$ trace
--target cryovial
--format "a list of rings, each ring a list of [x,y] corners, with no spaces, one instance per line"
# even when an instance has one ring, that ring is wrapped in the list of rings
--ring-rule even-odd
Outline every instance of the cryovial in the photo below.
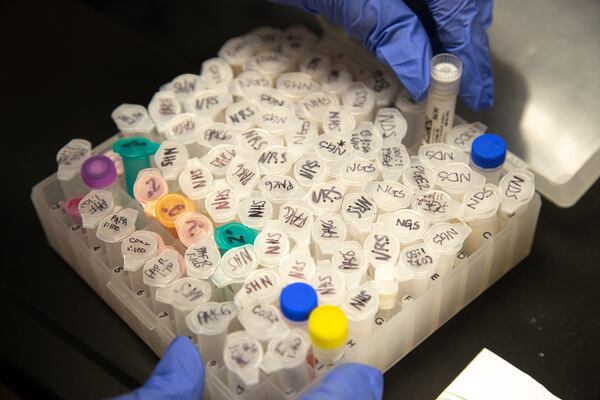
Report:
[[[312,378],[310,368],[306,361],[307,355],[310,348],[310,341],[308,335],[304,332],[297,329],[292,329],[281,337],[272,339],[268,344],[261,367],[265,373],[270,374],[277,372],[278,379],[281,386],[282,390],[286,396],[292,395],[301,391],[309,384]]]
[[[325,365],[329,365],[333,364],[343,357],[345,347],[345,343],[348,336],[348,320],[345,314],[339,307],[331,305],[322,305],[313,310],[310,315],[308,325],[309,335],[313,345],[313,353],[318,362]]]
[[[471,165],[474,171],[481,173],[485,177],[487,182],[496,185],[499,183],[507,151],[505,142],[503,138],[494,134],[486,133],[475,138],[472,143],[471,150]]]
[[[57,178],[60,182],[63,193],[63,199],[68,200],[78,195],[83,195],[88,192],[83,182],[80,174],[81,166],[86,159],[91,155],[91,143],[83,139],[73,139],[59,150],[56,157],[58,167]]]
[[[425,142],[430,144],[433,143],[445,142],[447,133],[453,126],[455,112],[456,100],[459,91],[463,66],[461,60],[452,54],[443,53],[434,56],[431,62],[431,81],[427,96],[425,128],[426,126]]]
[[[371,283],[366,283],[355,288],[347,289],[341,302],[340,307],[344,312],[348,320],[348,328],[350,337],[358,342],[367,339],[372,333],[375,327],[375,316],[379,309],[379,296],[377,291]]]
[[[213,302],[207,302],[196,307],[195,309],[188,313],[185,319],[188,328],[196,335],[197,343],[203,359],[207,364],[211,361],[216,361],[219,366],[223,366],[223,352],[229,324],[238,315],[238,307],[232,302],[225,302],[221,303]]]
[[[400,111],[406,122],[406,134],[403,140],[404,145],[412,151],[415,151],[423,143],[425,136],[425,122],[426,100],[418,102],[413,101],[407,91],[403,89],[399,93],[394,104]]]
[[[115,123],[119,131],[126,135],[135,134],[139,134],[151,137],[155,129],[155,125],[144,106],[133,104],[122,104],[111,112],[111,117]]]
[[[209,283],[205,281],[190,277],[180,278],[165,286],[159,287],[156,291],[156,300],[165,304],[169,304],[173,307],[176,330],[179,335],[190,335],[194,333],[187,327],[186,320],[186,316],[196,307],[209,301],[211,297],[211,287]]]

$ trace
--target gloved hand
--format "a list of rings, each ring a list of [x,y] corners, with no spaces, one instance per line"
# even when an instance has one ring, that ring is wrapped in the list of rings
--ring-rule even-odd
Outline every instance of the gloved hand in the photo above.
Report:
[[[178,336],[169,346],[147,382],[139,389],[115,398],[117,400],[151,400],[156,399],[198,400],[202,399],[204,388],[204,363],[200,354],[196,347],[187,337]]]
[[[414,99],[420,100],[425,97],[430,81],[430,63],[432,56],[432,43],[442,45],[440,49],[458,56],[463,63],[463,73],[460,91],[460,96],[469,107],[475,110],[492,106],[494,99],[494,89],[487,33],[491,20],[493,0],[428,0],[424,1],[435,23],[435,31],[430,38],[418,17],[402,0],[274,0],[278,3],[297,6],[314,13],[320,13],[334,23],[342,26],[351,37],[361,41],[366,48],[383,62],[391,66],[403,84]]]
[[[113,400],[151,400],[156,399],[201,400],[204,392],[204,363],[197,349],[187,337],[180,336],[175,339],[167,349],[163,357],[146,383],[138,389],[129,393],[117,397]],[[307,393],[302,400],[330,400],[345,399],[376,400],[381,399],[383,391],[383,377],[380,371],[372,367],[360,364],[353,363],[338,366],[328,373],[324,378],[321,385]]]
[[[323,379],[320,385],[303,396],[301,400],[335,400],[339,399],[350,400],[381,400],[383,393],[383,376],[381,372],[375,368],[366,365],[355,363],[351,363],[338,366],[331,370]]]

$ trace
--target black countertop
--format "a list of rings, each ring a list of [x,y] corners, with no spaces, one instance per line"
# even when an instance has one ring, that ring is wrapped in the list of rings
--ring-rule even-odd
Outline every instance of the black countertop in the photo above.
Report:
[[[52,2],[13,1],[0,7],[2,50],[3,127],[5,176],[9,184],[3,192],[10,201],[3,203],[9,216],[10,239],[4,251],[10,253],[0,280],[0,308],[4,316],[0,338],[0,398],[15,395],[25,397],[98,398],[115,395],[134,388],[146,379],[158,359],[146,346],[48,246],[29,198],[31,187],[55,170],[55,153],[68,139],[79,136],[97,144],[116,132],[109,113],[122,102],[146,104],[159,86],[182,72],[198,73],[201,61],[212,56],[224,40],[264,23],[284,27],[307,16],[266,2],[177,2],[145,1],[73,2],[61,0]],[[596,183],[574,208],[560,209],[545,200],[531,255],[385,374],[385,398],[434,399],[484,346],[489,348],[545,385],[551,392],[564,399],[600,398],[600,289],[600,248],[597,231],[600,226],[600,185]],[[497,82],[498,94],[502,91],[502,82]]]

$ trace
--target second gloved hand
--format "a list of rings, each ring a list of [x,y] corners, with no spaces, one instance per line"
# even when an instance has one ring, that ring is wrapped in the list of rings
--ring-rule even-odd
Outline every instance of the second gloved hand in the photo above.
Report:
[[[430,63],[432,56],[431,42],[424,27],[415,13],[401,0],[274,0],[280,3],[299,6],[308,11],[321,14],[334,23],[343,27],[349,35],[361,41],[364,46],[381,60],[391,66],[403,84],[414,99],[420,100],[425,97],[430,81]],[[460,95],[463,101],[471,108],[477,110],[493,106],[494,90],[490,56],[486,31],[491,23],[492,0],[424,0],[435,22],[437,36],[444,50],[459,57],[463,63],[463,77],[461,82]]]

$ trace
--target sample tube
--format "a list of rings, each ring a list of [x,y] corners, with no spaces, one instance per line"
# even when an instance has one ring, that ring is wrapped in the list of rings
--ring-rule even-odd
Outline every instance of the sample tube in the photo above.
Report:
[[[431,281],[430,277],[433,275],[437,262],[437,255],[422,243],[418,243],[407,247],[402,250],[399,257],[399,262],[395,269],[396,276],[404,293],[410,294],[415,298],[425,291]]]
[[[453,126],[456,102],[456,98],[460,88],[460,84],[463,66],[461,60],[457,57],[450,54],[444,53],[434,56],[431,62],[431,83],[428,92],[426,111],[426,121],[425,125],[426,129],[425,142],[430,143],[445,142],[447,133]]]
[[[243,331],[238,331],[227,335],[224,346],[223,357],[225,365],[227,368],[227,380],[229,389],[239,398],[243,398],[255,385],[259,383],[260,375],[259,367],[263,359],[263,348],[259,342]]]
[[[295,179],[286,175],[266,175],[258,182],[258,188],[262,194],[273,206],[273,214],[279,214],[281,205],[290,201],[303,199],[305,196],[305,192],[295,180]]]
[[[313,258],[308,251],[299,251],[295,248],[292,252],[283,257],[279,264],[278,270],[284,285],[295,282],[311,282],[316,271],[316,264]]]
[[[312,239],[311,243],[312,253],[316,259],[326,258],[333,254],[340,244],[346,240],[347,236],[347,227],[341,216],[337,213],[328,213],[316,217],[312,227]]]
[[[348,137],[351,131],[355,130],[356,124],[354,115],[342,106],[336,105],[338,106],[331,106],[325,110],[322,125],[324,133],[339,137]]]
[[[240,284],[242,284],[250,273],[257,269],[259,263],[258,258],[251,245],[243,245],[245,246],[235,247],[224,253],[217,269],[211,278],[215,285],[220,288],[230,285],[238,284],[233,288],[233,292],[238,292]]]
[[[213,225],[210,219],[204,215],[194,211],[189,211],[179,215],[175,221],[176,232],[179,239],[185,247],[189,247],[196,242],[200,241],[213,235]]]
[[[148,106],[148,113],[155,124],[158,132],[164,136],[169,122],[177,115],[182,112],[182,107],[175,93],[170,90],[162,90],[156,93],[155,93]]]
[[[337,64],[330,68],[327,72],[321,81],[321,87],[324,92],[329,93],[340,96],[346,91],[352,82],[352,75],[346,66],[342,64]]]
[[[80,172],[82,163],[91,155],[91,143],[83,139],[73,139],[59,150],[56,157],[58,167],[57,178],[60,182],[63,193],[63,200],[68,200],[79,195],[83,195],[88,192],[81,178]]]
[[[237,191],[232,188],[223,180],[217,180],[211,192],[205,197],[205,209],[213,221],[216,227],[233,220],[237,214],[239,209],[240,196]]]
[[[309,316],[308,328],[310,337],[313,345],[313,352],[315,357],[321,364],[328,365],[333,364],[343,357],[346,340],[348,336],[348,320],[345,314],[339,307],[330,305],[323,305],[314,309]]]
[[[302,72],[288,72],[282,74],[277,78],[275,86],[285,97],[291,101],[298,101],[310,93],[321,91],[319,84],[312,80],[309,74]]]
[[[191,335],[192,331],[186,326],[186,315],[199,305],[206,303],[211,299],[211,287],[208,282],[194,278],[188,277],[180,278],[169,284],[158,288],[156,292],[156,300],[163,303],[171,305],[174,310],[174,314],[176,330],[176,334],[181,335]]]
[[[354,239],[360,241],[370,232],[372,224],[374,221],[378,210],[375,202],[371,197],[371,196],[363,192],[359,192],[357,193],[351,193],[345,196],[343,200],[341,214],[348,227],[349,236]]]
[[[399,86],[398,79],[389,72],[381,69],[376,69],[370,73],[370,76],[367,82],[367,86],[375,93],[375,103],[378,108],[390,106],[395,100]]]
[[[477,137],[473,141],[471,149],[471,165],[474,170],[485,176],[487,182],[496,185],[499,183],[507,151],[505,142],[503,138],[494,134],[487,133]]]
[[[392,318],[396,309],[396,302],[398,294],[399,285],[395,275],[393,267],[382,267],[375,269],[372,283],[377,291],[379,298],[379,310],[378,315],[382,317],[387,321]]]
[[[135,224],[138,213],[137,211],[129,208],[124,208],[105,217],[98,223],[98,227],[96,231],[96,237],[104,243],[108,258],[109,267],[115,268],[119,266],[123,266],[123,258],[121,250],[121,242],[128,236],[135,231]]]
[[[474,139],[483,134],[487,130],[487,126],[486,126],[480,122],[475,122],[470,124],[461,124],[454,127],[450,130],[446,138],[446,143],[457,148],[458,149],[467,153],[471,152],[472,143]]]
[[[386,228],[398,238],[400,249],[414,243],[422,238],[429,227],[429,222],[420,212],[410,209],[402,209],[390,214],[383,214],[378,220],[378,222],[382,222]]]
[[[273,218],[273,204],[260,192],[253,192],[249,197],[241,201],[240,204],[238,214],[240,221],[246,226],[252,228],[262,228],[267,222]]]
[[[277,78],[280,74],[289,70],[292,65],[292,60],[279,52],[266,50],[259,53],[248,59],[244,64],[244,70],[253,70],[257,71],[273,80]]]
[[[358,124],[366,120],[372,120],[375,106],[375,93],[362,82],[353,82],[342,94],[342,103],[354,116]]]
[[[336,179],[331,181],[313,184],[309,190],[304,202],[315,215],[320,215],[337,213],[342,205],[344,195],[346,192],[346,186]]]
[[[89,247],[93,249],[103,243],[96,237],[96,230],[100,221],[107,216],[113,213],[114,208],[113,195],[111,192],[100,190],[93,190],[80,200],[78,208],[82,220],[81,225],[85,229]]]
[[[219,57],[227,61],[233,70],[234,74],[240,73],[245,62],[253,56],[260,43],[260,41],[256,35],[248,34],[247,35],[235,37],[228,40],[222,45],[218,52]]]
[[[157,221],[171,233],[175,237],[177,237],[176,225],[175,220],[181,215],[186,212],[195,210],[195,205],[186,196],[176,193],[170,193],[163,196],[156,201],[156,217]]]
[[[363,281],[366,276],[368,265],[368,260],[365,254],[364,248],[357,241],[348,241],[339,244],[335,249],[331,258],[331,264],[334,269],[341,273],[344,279],[347,288],[353,288],[359,286]]]
[[[257,162],[262,175],[286,175],[292,167],[295,160],[294,156],[288,151],[287,147],[280,145],[277,145],[268,147],[259,153]]]
[[[431,144],[425,144],[418,148],[418,157],[421,164],[430,169],[435,170],[444,166],[450,163],[463,163],[468,164],[469,160],[467,153],[445,143],[435,143]]]
[[[290,326],[305,329],[307,328],[307,322],[310,314],[318,305],[318,297],[314,288],[309,284],[302,282],[295,282],[284,287],[279,298],[279,306],[284,317]]]
[[[154,155],[154,159],[157,166],[160,170],[165,180],[167,180],[168,185],[171,192],[179,191],[179,183],[178,178],[181,172],[186,166],[189,158],[186,146],[182,143],[167,140],[162,142]]]
[[[227,92],[228,83],[233,79],[233,71],[230,65],[223,58],[215,57],[206,60],[202,63],[201,70],[201,76],[204,83],[208,88],[221,92]]]
[[[250,228],[238,222],[230,222],[215,229],[214,236],[215,242],[222,253],[224,253],[233,248],[249,244],[249,245],[253,245],[257,236],[259,231]]]
[[[402,209],[409,207],[413,199],[413,193],[400,183],[396,181],[387,180],[383,181],[372,181],[365,183],[362,189],[363,191],[372,197],[381,213],[387,213]]]
[[[180,172],[178,180],[179,186],[182,192],[191,200],[195,202],[196,206],[196,210],[203,211],[205,204],[205,198],[212,189],[214,184],[213,175],[209,168],[203,165],[198,158],[193,158],[188,160],[186,167]]]
[[[354,157],[343,162],[342,162],[338,177],[340,182],[346,186],[346,193],[359,192],[365,183],[375,180],[379,175],[379,169],[376,163],[372,161]]]
[[[339,306],[344,312],[348,320],[348,324],[349,336],[359,342],[368,338],[372,333],[375,327],[375,316],[379,309],[379,296],[377,291],[373,285],[367,283],[360,286],[346,290],[342,301]]]
[[[264,108],[258,111],[255,119],[257,127],[265,130],[270,134],[274,136],[283,136],[288,132],[297,129],[301,123],[300,119],[294,115],[296,114],[288,108],[279,106],[272,107]]]
[[[401,112],[396,108],[391,107],[389,108],[382,108],[378,110],[374,120],[374,125],[381,138],[383,148],[384,147],[394,147],[402,145],[402,144],[407,132],[407,122]]]
[[[286,396],[290,396],[301,391],[308,386],[312,377],[310,369],[306,361],[307,354],[310,347],[310,341],[306,333],[297,329],[293,329],[283,335],[283,337],[273,339],[268,343],[264,358],[261,365],[261,369],[268,374],[276,372],[283,392]]]
[[[133,233],[121,242],[121,251],[123,258],[123,265],[124,269],[127,273],[129,280],[129,287],[135,294],[139,290],[143,290],[145,287],[143,280],[142,268],[146,261],[156,256],[165,247],[162,237],[155,232],[143,230],[140,230]]]
[[[491,238],[498,233],[499,227],[497,213],[501,200],[501,198],[497,187],[491,184],[487,184],[482,188],[476,188],[469,191],[465,194],[462,205],[462,212],[461,219],[469,224],[472,231],[464,244],[464,250],[469,255],[473,254],[482,244],[485,240]]]
[[[123,193],[122,195],[118,182],[118,177],[116,168],[114,162],[109,157],[102,155],[93,155],[86,159],[81,166],[81,177],[86,186],[92,190],[105,190],[111,192],[116,205],[125,205],[128,200],[127,196]]]
[[[130,104],[121,104],[111,113],[111,117],[115,123],[120,132],[127,135],[141,134],[147,136],[153,135],[155,128],[155,123],[151,120],[145,107],[140,105]]]
[[[282,259],[290,252],[290,244],[288,236],[280,227],[278,221],[272,221],[264,226],[260,234],[257,235],[254,244],[254,248],[259,260],[260,264],[265,267],[277,267]]]
[[[254,304],[274,304],[278,297],[282,288],[281,279],[276,269],[270,269],[264,268],[251,272],[245,280],[240,289],[234,297],[234,302],[242,309],[252,306]]]
[[[503,176],[499,184],[499,188],[501,197],[500,216],[504,219],[513,217],[523,211],[532,199],[535,193],[535,178],[532,172],[522,169],[513,169]]]
[[[329,175],[329,171],[328,164],[315,154],[307,155],[302,157],[295,162],[293,169],[293,176],[303,189],[309,189],[314,185],[325,181]]]
[[[414,193],[425,192],[434,189],[435,185],[433,171],[428,167],[422,164],[418,157],[411,157],[409,167],[402,172],[402,183],[410,190]]]
[[[239,157],[231,161],[226,174],[226,182],[235,190],[239,197],[244,197],[249,195],[260,180],[260,171],[257,162]]]
[[[406,135],[403,141],[404,145],[414,154],[419,146],[423,143],[425,136],[425,122],[426,100],[418,102],[413,101],[407,91],[403,89],[399,93],[395,102],[395,107],[397,107],[406,121]]]
[[[150,288],[150,295],[154,311],[158,315],[165,313],[171,317],[173,308],[171,306],[161,302],[157,302],[156,295],[158,288],[165,287],[182,276],[184,272],[183,260],[180,254],[174,248],[167,247],[157,256],[147,261],[143,267],[143,283]]]
[[[382,175],[385,180],[398,181],[401,176],[411,167],[411,160],[405,146],[401,144],[396,144],[392,145],[385,145],[376,153],[376,160],[378,165],[381,170]]]
[[[455,216],[457,211],[458,206],[456,201],[452,199],[450,195],[445,192],[437,190],[432,190],[416,194],[413,200],[412,208],[420,213],[431,223],[440,222],[451,218]]]
[[[133,190],[135,199],[143,206],[145,214],[154,217],[156,216],[156,211],[155,207],[157,200],[169,192],[167,181],[163,177],[159,169],[155,168],[148,168],[146,169],[140,170],[136,179]]]
[[[290,329],[284,321],[278,308],[270,304],[255,304],[253,305],[248,305],[241,309],[238,318],[248,335],[259,341],[265,349],[269,340],[281,336]]]
[[[129,137],[131,138],[120,139],[113,144],[113,151],[121,156],[123,161],[123,165],[125,172],[125,178],[129,195],[132,197],[134,196],[133,189],[139,171],[150,167],[150,156],[158,151],[159,145],[143,137]]]
[[[472,170],[467,164],[461,163],[450,163],[437,168],[434,172],[434,176],[437,186],[450,195],[456,201],[461,202],[466,191],[475,187],[483,187],[487,179],[482,175]]]
[[[204,280],[210,279],[219,265],[221,259],[221,255],[214,241],[210,238],[205,238],[205,239],[195,243],[188,247],[184,255],[186,274],[189,276]]]
[[[443,276],[450,272],[454,266],[458,252],[462,249],[464,242],[471,232],[471,228],[466,224],[462,222],[458,223],[453,223],[441,222],[432,225],[426,233],[423,238],[425,244],[430,250],[438,255],[438,261],[436,267],[436,272]]]
[[[196,335],[198,347],[205,363],[215,360],[219,365],[223,365],[223,352],[229,324],[237,315],[238,307],[232,302],[217,303],[215,302],[208,302],[197,307],[186,315],[185,319],[188,328]]]
[[[331,267],[323,267],[319,266],[311,283],[317,293],[319,304],[329,304],[336,305],[340,303],[343,297],[346,287],[344,276],[338,270]]]
[[[400,249],[399,246],[399,240],[386,229],[384,225],[380,223],[375,223],[371,231],[366,237],[363,243],[364,252],[369,263],[372,269],[394,265],[397,261]],[[369,276],[373,276],[372,270]]]
[[[233,98],[231,94],[226,92],[217,92],[216,90],[206,89],[194,93],[184,102],[184,107],[187,112],[194,114],[202,120],[208,119],[212,121],[224,121],[224,110],[233,102]]]
[[[298,244],[309,244],[313,219],[313,213],[304,205],[297,201],[291,201],[282,205],[280,209],[278,221],[283,231]]]
[[[372,122],[362,121],[355,129],[351,130],[348,136],[350,140],[351,148],[352,153],[357,157],[369,160],[375,160],[381,150],[383,141],[380,131]]]

